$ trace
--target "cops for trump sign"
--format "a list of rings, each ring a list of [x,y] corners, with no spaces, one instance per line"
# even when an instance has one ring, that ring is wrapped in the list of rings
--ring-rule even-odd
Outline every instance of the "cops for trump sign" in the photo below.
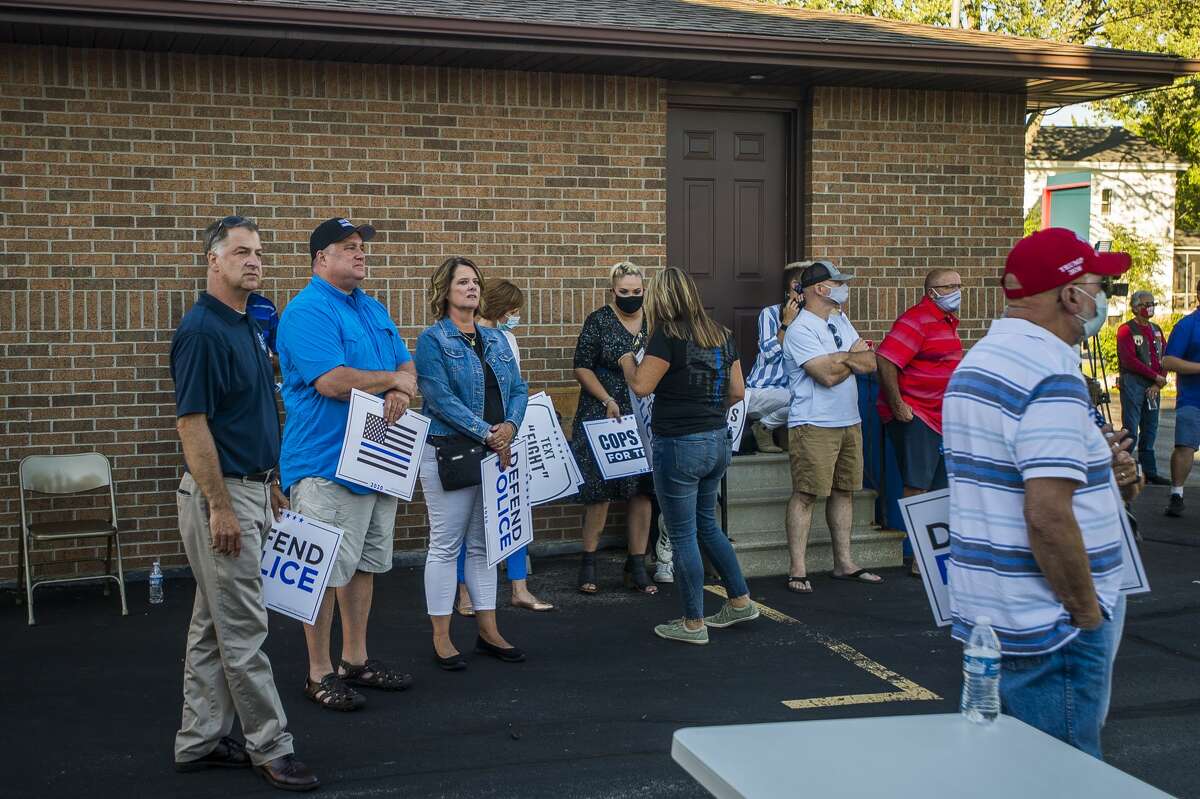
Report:
[[[533,539],[532,508],[529,495],[529,472],[527,466],[527,439],[517,439],[512,442],[510,463],[507,469],[501,471],[498,454],[494,453],[481,461],[481,474],[488,567],[493,567],[514,552],[528,545]]]
[[[585,421],[583,425],[591,448],[604,479],[609,480],[645,473],[651,471],[635,415],[627,415],[617,419],[608,419]]]
[[[343,534],[341,530],[290,511],[283,511],[279,520],[274,522],[265,539],[260,564],[265,605],[270,609],[309,624],[314,622]]]

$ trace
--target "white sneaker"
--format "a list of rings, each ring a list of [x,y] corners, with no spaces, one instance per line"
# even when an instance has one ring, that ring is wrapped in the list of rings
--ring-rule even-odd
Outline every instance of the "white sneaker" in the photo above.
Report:
[[[664,562],[660,561],[657,565],[652,579],[657,583],[674,583],[673,572],[673,563],[668,561]]]

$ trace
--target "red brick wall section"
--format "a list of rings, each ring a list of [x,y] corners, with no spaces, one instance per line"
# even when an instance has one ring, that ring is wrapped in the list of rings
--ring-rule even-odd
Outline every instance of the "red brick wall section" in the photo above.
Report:
[[[0,478],[0,582],[16,577],[17,463],[26,454],[100,450],[114,463],[128,568],[139,569],[160,556],[166,565],[184,564],[174,516],[174,492],[182,469],[167,362],[170,334],[203,285],[197,232],[213,219],[235,211],[260,221],[269,269],[265,292],[283,306],[308,280],[307,234],[318,220],[341,215],[376,225],[381,234],[370,244],[367,289],[387,304],[410,346],[427,323],[423,290],[433,267],[449,254],[472,255],[490,275],[515,278],[527,291],[522,331],[523,363],[533,387],[570,385],[573,343],[585,315],[603,302],[607,266],[620,258],[660,267],[665,249],[665,100],[660,83],[636,79],[280,61],[8,46],[0,54]],[[540,538],[579,537],[578,507],[541,509],[537,515]],[[427,526],[423,504],[402,505],[397,522],[398,547],[421,548]],[[81,553],[69,544],[39,552],[44,571],[71,571],[61,560]]]
[[[952,267],[962,273],[964,288],[961,334],[968,342],[983,336],[988,321],[1001,313],[1004,303],[997,283],[1007,251],[1022,236],[1023,151],[1023,96],[886,89],[822,88],[813,91],[810,175],[811,196],[807,253],[831,258],[860,277],[852,282],[849,316],[864,336],[879,340],[899,313],[919,299],[925,273],[932,267]]]

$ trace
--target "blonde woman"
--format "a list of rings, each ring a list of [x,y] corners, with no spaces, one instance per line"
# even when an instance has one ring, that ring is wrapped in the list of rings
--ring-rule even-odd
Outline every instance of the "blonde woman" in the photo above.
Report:
[[[638,396],[655,395],[651,424],[655,490],[674,552],[675,581],[679,586],[684,609],[684,618],[656,626],[653,632],[662,638],[695,644],[708,643],[708,627],[722,628],[758,617],[758,609],[752,601],[734,551],[717,521],[717,491],[732,454],[726,419],[727,408],[743,398],[745,387],[733,335],[706,315],[695,282],[683,271],[669,267],[649,284],[646,305],[650,333],[641,365],[635,364],[633,351],[619,359],[626,381]],[[703,616],[704,570],[699,553],[702,545],[718,573],[730,598],[717,614]]]
[[[489,281],[483,294],[478,325],[497,329],[502,332],[513,355],[518,371],[520,368],[520,354],[516,339],[512,331],[518,325],[523,304],[523,293],[519,287],[507,280]],[[511,583],[511,604],[515,607],[541,612],[554,610],[553,604],[539,600],[528,588],[528,568],[526,547],[509,555],[505,562],[507,575]],[[474,611],[465,582],[466,547],[459,552],[457,564],[458,582],[458,600],[456,608],[463,616],[474,616]]]
[[[643,311],[644,277],[641,269],[630,261],[616,263],[610,270],[611,291],[610,302],[589,315],[578,338],[574,358],[574,373],[582,388],[571,439],[571,450],[584,478],[579,500],[585,504],[583,527],[583,553],[577,586],[582,593],[598,592],[595,553],[606,522],[610,501],[627,501],[628,555],[625,566],[627,585],[646,594],[657,594],[657,587],[649,579],[644,566],[652,508],[650,497],[653,491],[653,481],[646,475],[605,481],[589,447],[583,425],[586,421],[620,417],[633,412],[625,377],[618,362],[622,354],[640,349],[647,332]]]
[[[456,587],[456,560],[460,550],[466,548],[465,581],[474,606],[478,629],[475,651],[508,662],[523,662],[526,654],[503,639],[496,624],[496,568],[487,566],[482,497],[477,464],[488,449],[499,454],[502,467],[508,468],[511,442],[523,421],[529,392],[509,347],[500,330],[476,324],[484,284],[480,269],[468,258],[448,258],[435,272],[431,281],[430,308],[439,321],[419,334],[416,357],[419,389],[425,401],[421,412],[430,418],[429,438],[419,472],[429,516],[430,535],[425,574],[427,608],[431,620],[436,663],[445,670],[458,671],[467,665],[450,638],[450,623]],[[458,462],[476,467],[442,472],[451,460],[439,462],[438,451],[455,452]]]

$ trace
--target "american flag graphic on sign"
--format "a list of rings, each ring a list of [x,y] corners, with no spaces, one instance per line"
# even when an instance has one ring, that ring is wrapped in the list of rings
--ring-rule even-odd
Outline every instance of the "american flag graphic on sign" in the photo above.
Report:
[[[416,435],[406,428],[394,425],[389,427],[382,416],[367,413],[360,447],[356,457],[359,462],[388,472],[403,477],[408,474],[416,441]]]

